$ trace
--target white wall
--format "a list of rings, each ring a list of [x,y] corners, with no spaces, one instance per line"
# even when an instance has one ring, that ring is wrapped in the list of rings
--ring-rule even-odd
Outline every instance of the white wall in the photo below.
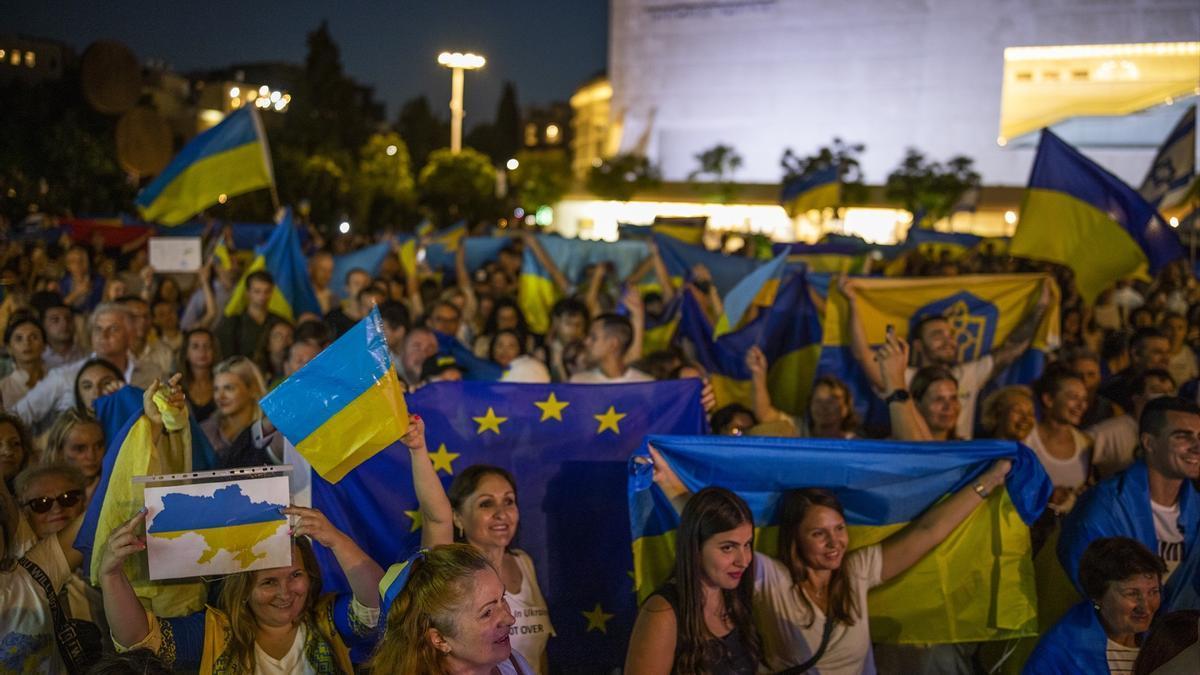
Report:
[[[613,114],[624,119],[624,145],[629,146],[642,134],[651,110],[657,110],[649,151],[669,181],[683,179],[695,166],[694,154],[721,141],[733,145],[746,160],[737,180],[771,182],[780,180],[779,158],[785,146],[805,155],[836,136],[868,145],[862,161],[868,182],[881,183],[911,145],[942,161],[957,153],[972,156],[987,185],[1024,185],[1034,150],[997,147],[1004,48],[1014,46],[1177,41],[1196,40],[1200,33],[1200,1],[1179,0],[610,0],[609,76],[614,89]],[[1084,151],[1130,183],[1139,184],[1153,155],[1153,149]]]

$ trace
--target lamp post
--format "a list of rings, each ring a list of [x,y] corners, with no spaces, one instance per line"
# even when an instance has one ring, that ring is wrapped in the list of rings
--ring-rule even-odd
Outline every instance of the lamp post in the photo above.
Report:
[[[463,71],[482,68],[486,62],[485,57],[473,53],[445,52],[438,55],[438,64],[452,69],[452,93],[450,105],[451,113],[451,153],[460,153],[462,138],[462,122],[464,113],[463,104],[463,86],[464,82]]]

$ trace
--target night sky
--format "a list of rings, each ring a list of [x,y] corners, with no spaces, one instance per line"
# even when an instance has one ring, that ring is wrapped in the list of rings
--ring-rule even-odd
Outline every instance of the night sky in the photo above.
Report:
[[[521,106],[567,99],[578,86],[607,66],[608,0],[368,0],[247,2],[243,0],[163,1],[36,0],[7,6],[1,32],[61,40],[80,52],[95,39],[115,39],[128,45],[141,60],[162,59],[178,72],[216,68],[232,64],[260,61],[304,62],[306,34],[327,18],[347,74],[363,84],[374,86],[377,97],[387,103],[389,120],[394,120],[401,103],[415,95],[426,94],[439,114],[448,118],[449,72],[435,63],[440,51],[476,51],[489,60],[484,70],[466,75],[467,124],[491,120],[503,81],[515,81]]]

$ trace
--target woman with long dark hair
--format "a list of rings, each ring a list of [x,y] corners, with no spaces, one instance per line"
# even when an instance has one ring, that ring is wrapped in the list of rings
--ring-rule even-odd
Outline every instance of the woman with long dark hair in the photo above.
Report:
[[[702,490],[689,500],[684,508],[677,536],[674,570],[668,581],[646,600],[640,611],[631,636],[624,672],[635,675],[676,673],[686,675],[705,673],[747,675],[758,672],[761,650],[751,611],[751,602],[754,586],[753,517],[744,500],[725,488],[710,487]]]

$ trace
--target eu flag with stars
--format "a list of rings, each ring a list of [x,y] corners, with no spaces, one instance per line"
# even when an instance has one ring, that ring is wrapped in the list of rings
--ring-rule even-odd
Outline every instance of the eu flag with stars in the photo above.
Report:
[[[549,661],[552,672],[599,673],[621,666],[637,609],[632,577],[633,564],[626,489],[628,459],[649,434],[702,434],[707,424],[700,402],[701,381],[693,379],[634,384],[594,385],[445,382],[425,386],[408,396],[408,409],[424,419],[430,457],[445,487],[469,465],[486,464],[504,467],[516,477],[521,520],[513,546],[530,554],[557,635],[549,641]],[[314,475],[313,504],[383,567],[405,558],[419,547],[421,521],[412,483],[408,449],[399,442],[363,463],[333,486]],[[328,590],[348,588],[331,553],[318,550]]]

